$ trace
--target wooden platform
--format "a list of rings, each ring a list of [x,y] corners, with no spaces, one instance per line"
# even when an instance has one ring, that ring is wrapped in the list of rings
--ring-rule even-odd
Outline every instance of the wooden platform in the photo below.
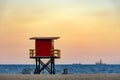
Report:
[[[38,58],[43,58],[41,59],[48,58],[56,58],[54,59],[58,58],[59,59],[61,57],[50,56],[52,57],[48,56],[34,56],[29,58],[35,58],[33,59]]]

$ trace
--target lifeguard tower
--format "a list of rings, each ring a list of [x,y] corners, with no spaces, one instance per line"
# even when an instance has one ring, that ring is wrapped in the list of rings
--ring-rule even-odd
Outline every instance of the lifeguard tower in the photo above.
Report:
[[[35,69],[34,74],[39,74],[45,69],[51,74],[55,74],[55,59],[59,59],[60,57],[60,50],[58,49],[54,49],[54,40],[58,39],[60,37],[33,37],[29,39],[31,40],[35,40],[35,49],[30,49],[30,57],[31,59],[35,59],[36,64],[36,68]],[[44,59],[48,59],[48,62],[44,62],[43,58]]]

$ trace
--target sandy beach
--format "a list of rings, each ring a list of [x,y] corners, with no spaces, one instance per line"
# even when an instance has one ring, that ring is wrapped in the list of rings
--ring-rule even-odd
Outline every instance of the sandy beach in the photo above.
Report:
[[[61,75],[34,75],[30,74],[32,75],[26,74],[22,75],[24,74],[0,74],[0,80],[120,80],[120,74],[75,74]]]

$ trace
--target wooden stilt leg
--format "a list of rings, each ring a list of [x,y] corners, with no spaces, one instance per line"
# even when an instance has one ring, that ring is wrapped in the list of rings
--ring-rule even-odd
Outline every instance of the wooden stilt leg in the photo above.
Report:
[[[55,64],[54,57],[51,57],[49,61],[46,63],[43,62],[41,58],[37,58],[35,59],[36,63],[36,67],[34,73],[35,74],[39,74],[45,69],[51,74],[55,74]]]

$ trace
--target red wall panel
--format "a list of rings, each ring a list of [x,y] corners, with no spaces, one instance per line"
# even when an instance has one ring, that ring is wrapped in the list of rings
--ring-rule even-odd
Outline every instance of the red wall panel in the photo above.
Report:
[[[42,56],[40,57],[46,56],[44,57],[48,56],[47,57],[51,56],[51,52],[52,44],[52,40],[49,40],[43,39],[41,40],[36,40],[36,45],[35,43],[36,47],[35,45],[36,49],[36,56]]]

